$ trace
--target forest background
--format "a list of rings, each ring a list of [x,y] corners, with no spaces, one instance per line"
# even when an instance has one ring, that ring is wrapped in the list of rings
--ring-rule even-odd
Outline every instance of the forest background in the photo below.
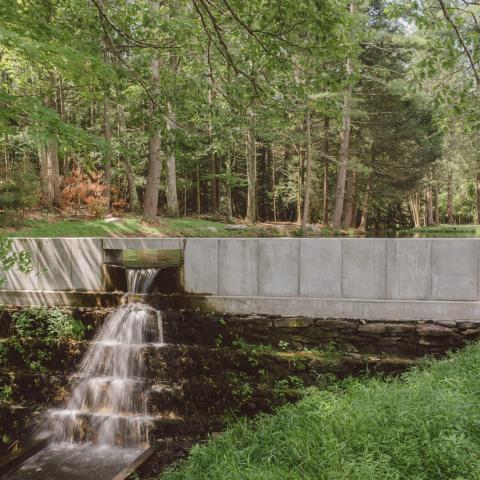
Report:
[[[103,217],[128,211],[152,224],[161,216],[201,215],[233,221],[298,223],[302,229],[316,223],[335,229],[383,230],[480,221],[480,170],[478,98],[480,82],[480,4],[466,0],[363,0],[348,4],[337,0],[3,0],[0,6],[0,204],[2,225],[16,225],[34,209],[74,216]]]

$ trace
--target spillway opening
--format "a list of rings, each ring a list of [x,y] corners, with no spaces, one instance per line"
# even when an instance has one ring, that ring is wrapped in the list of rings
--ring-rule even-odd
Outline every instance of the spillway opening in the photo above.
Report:
[[[182,290],[182,282],[183,252],[179,249],[137,249],[115,250],[105,250],[104,272],[105,276],[105,289],[108,291],[118,291],[125,292],[129,291],[128,282],[128,278],[129,272],[140,269],[155,269],[157,273],[152,277],[149,291],[144,293],[155,293],[166,294],[178,292]]]
[[[71,376],[69,399],[62,408],[49,410],[44,417],[38,437],[47,437],[51,439],[50,445],[33,456],[4,478],[11,480],[23,479],[50,480],[97,478],[111,479],[150,445],[150,433],[158,418],[151,414],[149,406],[150,387],[145,368],[145,354],[150,349],[162,348],[164,344],[162,317],[161,312],[143,303],[132,301],[130,294],[145,294],[150,293],[159,272],[158,268],[130,268],[126,267],[126,294],[122,305],[107,316],[84,356],[76,373]]]

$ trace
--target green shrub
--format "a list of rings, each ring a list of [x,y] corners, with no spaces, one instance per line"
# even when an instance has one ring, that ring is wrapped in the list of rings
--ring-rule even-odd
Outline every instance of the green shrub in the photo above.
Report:
[[[0,343],[0,367],[4,367],[8,365],[8,348],[6,344],[4,343]]]
[[[0,208],[2,212],[0,215],[0,223],[4,226],[10,226],[10,222],[17,227],[23,219],[23,211],[33,206],[37,203],[39,198],[38,189],[38,174],[32,163],[25,161],[12,171],[11,177],[0,182]]]
[[[33,370],[41,371],[45,370],[45,363],[53,358],[54,347],[62,343],[80,340],[84,338],[84,325],[69,314],[57,308],[43,307],[32,307],[21,310],[12,315],[12,323],[13,335],[10,340],[10,342],[14,349],[22,358],[27,367]],[[33,341],[36,345],[31,345]]]
[[[2,385],[0,388],[0,405],[6,405],[11,403],[11,401],[13,393],[13,389],[12,385]]]
[[[12,315],[12,326],[16,335],[23,338],[35,338],[40,339],[48,343],[53,343],[65,340],[75,339],[80,341],[84,336],[84,327],[82,323],[69,314],[64,312],[60,309],[47,307],[32,307],[21,310]]]
[[[31,253],[24,251],[16,252],[12,252],[13,242],[11,238],[5,237],[0,237],[0,269],[5,272],[16,266],[22,273],[30,273],[32,270]],[[5,279],[0,279],[0,287],[5,283]]]
[[[310,393],[299,403],[280,408],[275,415],[262,415],[252,424],[242,421],[222,435],[207,444],[194,447],[188,459],[175,470],[171,470],[162,476],[162,480],[355,480],[469,480],[480,479],[480,344],[475,344],[441,361],[431,361],[395,380],[349,380],[339,389]]]

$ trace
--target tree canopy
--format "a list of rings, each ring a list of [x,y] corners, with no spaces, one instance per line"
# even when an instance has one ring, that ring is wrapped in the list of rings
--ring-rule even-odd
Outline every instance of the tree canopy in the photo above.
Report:
[[[349,4],[336,0],[187,0],[138,0],[130,3],[111,0],[4,0],[0,8],[0,145],[3,159],[0,166],[0,207],[5,213],[37,207],[102,216],[112,211],[134,211],[152,222],[160,215],[206,214],[257,221],[293,221],[303,226],[320,222],[338,228],[380,229],[475,221],[480,217],[480,156],[476,147],[478,124],[480,6],[464,0],[363,0]]]

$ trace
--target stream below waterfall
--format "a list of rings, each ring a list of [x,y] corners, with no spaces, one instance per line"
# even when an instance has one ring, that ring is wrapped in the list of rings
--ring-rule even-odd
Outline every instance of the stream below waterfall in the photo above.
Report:
[[[143,356],[144,351],[148,348],[157,348],[164,345],[161,313],[145,304],[131,301],[131,294],[148,293],[158,271],[150,268],[140,269],[127,269],[128,292],[125,296],[123,305],[108,315],[89,347],[77,371],[71,378],[71,395],[63,409],[51,409],[45,416],[40,435],[51,437],[51,444],[29,459],[13,472],[5,476],[6,480],[52,480],[111,479],[139,455],[149,444],[149,432],[154,420],[148,410],[148,391]]]

